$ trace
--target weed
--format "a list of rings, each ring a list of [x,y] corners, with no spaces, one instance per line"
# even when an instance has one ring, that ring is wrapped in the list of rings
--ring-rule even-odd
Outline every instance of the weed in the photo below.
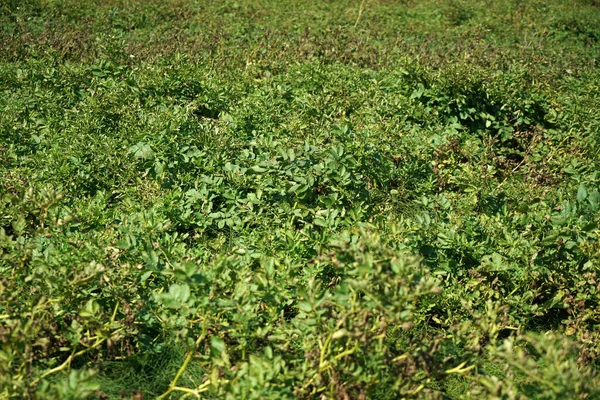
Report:
[[[13,398],[439,398],[598,398],[600,219],[599,59],[598,2],[435,1],[243,1],[0,1],[0,397]]]

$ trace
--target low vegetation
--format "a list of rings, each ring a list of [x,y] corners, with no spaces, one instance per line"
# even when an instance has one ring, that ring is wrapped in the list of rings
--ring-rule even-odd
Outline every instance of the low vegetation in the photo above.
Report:
[[[600,4],[593,0],[402,1],[154,0],[0,0],[0,398],[145,398],[282,399],[286,398],[383,399],[399,398],[600,399],[600,111]]]

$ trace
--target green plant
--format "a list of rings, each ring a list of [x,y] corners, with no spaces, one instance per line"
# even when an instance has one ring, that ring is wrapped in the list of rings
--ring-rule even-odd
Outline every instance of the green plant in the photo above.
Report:
[[[99,2],[65,0],[0,3],[0,397],[13,398],[515,398],[594,398],[598,396],[600,215],[599,130],[598,8],[589,2],[442,1],[389,2],[167,1]]]

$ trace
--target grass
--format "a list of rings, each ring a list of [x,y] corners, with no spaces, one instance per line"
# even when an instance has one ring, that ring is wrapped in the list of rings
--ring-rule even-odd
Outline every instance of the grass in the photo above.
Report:
[[[599,312],[600,134],[600,9],[596,1],[329,1],[144,1],[0,0],[0,398],[455,398],[594,398],[598,396]]]

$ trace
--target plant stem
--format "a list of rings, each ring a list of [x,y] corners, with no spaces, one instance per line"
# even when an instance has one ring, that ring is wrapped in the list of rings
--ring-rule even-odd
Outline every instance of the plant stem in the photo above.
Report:
[[[361,18],[363,12],[366,6],[366,4],[368,0],[362,0],[360,5],[358,15],[354,25],[355,29],[356,28]]]
[[[159,400],[164,399],[173,391],[182,391],[190,393],[197,393],[191,389],[183,388],[176,386],[178,381],[181,377],[185,371],[188,365],[200,344],[203,342],[206,336],[206,331],[204,328],[202,333],[197,339],[195,343],[193,348],[189,350],[185,358],[183,363],[179,369],[177,373],[170,384],[169,387],[165,393],[158,397]]]

